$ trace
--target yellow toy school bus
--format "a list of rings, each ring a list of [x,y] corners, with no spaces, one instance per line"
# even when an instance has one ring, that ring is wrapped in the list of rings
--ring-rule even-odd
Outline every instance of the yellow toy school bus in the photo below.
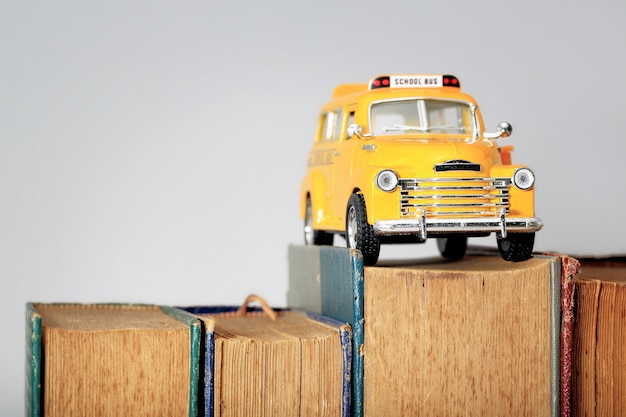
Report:
[[[301,215],[304,221],[305,244],[328,245],[333,243],[334,234],[344,234],[348,247],[362,251],[365,265],[374,265],[378,260],[381,243],[424,242],[427,238],[436,237],[442,257],[459,260],[465,255],[468,237],[496,234],[499,251],[504,260],[524,261],[532,256],[535,232],[542,228],[542,221],[534,215],[534,173],[525,166],[510,164],[510,147],[498,147],[496,140],[511,135],[511,126],[505,122],[500,124],[496,133],[485,132],[481,115],[475,99],[461,91],[459,80],[452,75],[393,75],[375,77],[367,84],[344,84],[334,90],[331,101],[322,108],[316,137],[309,155],[307,171],[301,185]]]

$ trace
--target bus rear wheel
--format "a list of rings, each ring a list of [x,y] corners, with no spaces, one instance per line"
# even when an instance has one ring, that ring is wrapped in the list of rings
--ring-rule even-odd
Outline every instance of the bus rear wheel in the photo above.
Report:
[[[306,245],[333,245],[334,235],[331,233],[323,231],[315,230],[313,226],[313,217],[311,201],[310,197],[307,198],[304,225],[304,240]]]

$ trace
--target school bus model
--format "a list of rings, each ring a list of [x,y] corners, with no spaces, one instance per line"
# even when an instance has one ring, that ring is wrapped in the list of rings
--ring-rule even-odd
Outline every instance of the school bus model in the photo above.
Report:
[[[475,100],[461,91],[459,80],[451,75],[393,75],[375,77],[367,84],[342,84],[334,90],[331,101],[322,108],[316,137],[309,155],[307,171],[301,186],[301,216],[304,221],[305,244],[331,245],[335,234],[344,234],[348,247],[361,250],[365,265],[374,265],[378,260],[381,243],[423,242],[428,238],[436,238],[441,256],[450,259],[460,259],[465,255],[468,237],[483,236],[495,233],[500,254],[504,260],[521,261],[530,258],[533,251],[535,232],[541,229],[542,221],[534,215],[534,173],[524,165],[511,165],[510,154],[512,147],[499,147],[496,139],[508,137],[512,131],[510,124],[502,122],[495,133],[485,132],[480,111]]]

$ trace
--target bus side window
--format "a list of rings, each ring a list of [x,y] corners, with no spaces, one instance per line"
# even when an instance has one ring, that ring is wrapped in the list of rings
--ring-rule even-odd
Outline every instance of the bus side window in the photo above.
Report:
[[[355,116],[355,112],[353,111],[351,111],[348,116],[347,122],[345,126],[346,131],[344,133],[344,138],[349,138],[347,134],[347,130],[350,125],[354,124]]]

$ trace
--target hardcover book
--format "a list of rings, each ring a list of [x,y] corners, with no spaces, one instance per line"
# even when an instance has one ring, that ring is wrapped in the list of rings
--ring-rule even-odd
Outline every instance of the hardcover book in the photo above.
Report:
[[[285,309],[275,310],[266,305],[263,310],[245,305],[241,307],[227,306],[207,306],[181,307],[186,311],[192,313],[203,320],[205,353],[204,376],[204,410],[206,416],[272,416],[287,415],[348,417],[350,401],[351,333],[349,325],[320,315],[297,310]]]
[[[359,251],[326,246],[291,246],[289,250],[289,280],[288,305],[297,307],[302,306],[325,315],[349,322],[353,327],[353,393],[352,416],[401,415],[497,415],[568,416],[571,410],[571,358],[573,315],[573,278],[577,270],[577,262],[572,258],[557,256],[537,256],[527,261],[515,263],[506,262],[495,256],[469,256],[459,261],[432,259],[415,262],[390,263],[364,268]]]
[[[623,415],[626,411],[626,334],[626,259],[581,259],[581,273],[575,278],[576,296],[576,313],[574,337],[574,361],[573,406],[574,416],[588,416]]]
[[[106,304],[55,304],[27,303],[27,338],[26,415],[34,417],[75,416],[184,416],[196,417],[198,409],[199,354],[200,344],[200,321],[192,315],[174,308],[144,305]]]

